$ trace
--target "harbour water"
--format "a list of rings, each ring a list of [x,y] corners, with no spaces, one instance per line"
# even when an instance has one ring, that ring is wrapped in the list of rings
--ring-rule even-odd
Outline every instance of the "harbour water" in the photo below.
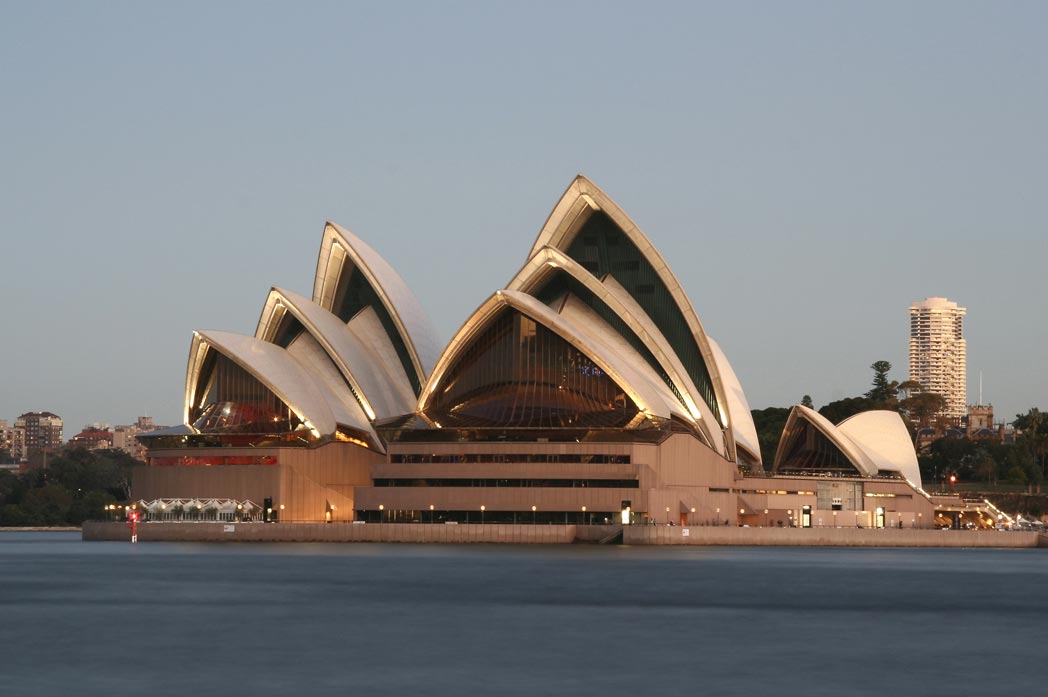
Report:
[[[10,533],[0,533],[0,695],[402,695],[792,695],[943,695],[1044,694],[1048,680],[1048,552],[1040,550],[537,546],[441,545],[82,543],[77,533]]]

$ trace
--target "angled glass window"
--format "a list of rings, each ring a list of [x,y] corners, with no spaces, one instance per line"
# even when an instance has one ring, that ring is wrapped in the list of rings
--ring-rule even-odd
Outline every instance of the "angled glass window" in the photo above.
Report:
[[[279,397],[247,371],[225,356],[212,349],[208,351],[190,416],[193,428],[202,433],[215,434],[266,434],[299,433],[303,438],[312,439],[312,434],[302,421]]]
[[[600,279],[607,274],[613,276],[644,310],[663,334],[677,355],[704,400],[720,421],[721,415],[709,371],[685,318],[672,295],[643,254],[604,211],[595,211],[585,223],[568,248],[567,254]]]
[[[660,364],[646,344],[629,326],[626,322],[603,301],[570,274],[558,269],[549,275],[539,288],[535,289],[531,294],[543,303],[551,306],[568,293],[572,294],[593,310],[633,347],[665,383],[680,403],[687,409],[687,404],[674,382]]]
[[[272,343],[286,349],[291,344],[305,331],[303,326],[300,321],[288,312],[284,312]]]
[[[638,413],[637,406],[614,381],[589,358],[560,336],[515,310],[506,309],[485,328],[455,360],[442,381],[442,391],[435,394],[425,414],[445,428],[625,428]]]
[[[806,419],[797,419],[787,432],[783,433],[783,445],[782,458],[775,463],[774,472],[779,473],[840,474],[851,476],[862,476],[862,474],[846,455],[819,429]]]

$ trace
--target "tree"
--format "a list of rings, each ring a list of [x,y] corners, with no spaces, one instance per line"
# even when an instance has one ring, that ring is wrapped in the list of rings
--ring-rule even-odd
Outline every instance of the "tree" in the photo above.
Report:
[[[861,412],[881,408],[882,404],[866,397],[851,397],[835,401],[828,404],[819,409],[819,413],[833,423],[838,424],[845,419]]]
[[[901,406],[905,409],[912,423],[915,428],[924,428],[929,426],[936,415],[943,411],[946,406],[946,402],[942,395],[931,392],[918,392],[911,395],[903,401]]]
[[[898,383],[893,381],[889,381],[887,375],[893,365],[887,361],[881,360],[873,363],[870,367],[874,372],[874,376],[871,390],[867,392],[864,396],[871,401],[882,403],[895,402],[898,389]]]
[[[810,409],[814,409],[813,401],[810,395],[805,394],[800,402],[802,406],[804,406]]]

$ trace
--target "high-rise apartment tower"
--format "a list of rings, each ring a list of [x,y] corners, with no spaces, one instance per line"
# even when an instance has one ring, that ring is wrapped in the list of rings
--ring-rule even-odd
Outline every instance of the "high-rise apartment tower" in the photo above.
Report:
[[[963,417],[966,413],[966,342],[963,336],[963,319],[967,309],[943,297],[931,297],[910,306],[909,380],[918,381],[925,391],[939,394],[945,399],[946,405],[942,415],[953,418]]]

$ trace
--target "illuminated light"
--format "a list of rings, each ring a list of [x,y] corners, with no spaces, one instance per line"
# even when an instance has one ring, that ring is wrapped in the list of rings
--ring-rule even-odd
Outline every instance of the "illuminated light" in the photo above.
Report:
[[[586,512],[587,508],[586,506],[582,506],[581,509],[582,512]]]
[[[378,508],[380,511],[384,510],[384,505],[382,504],[380,504]]]
[[[480,508],[481,511],[485,511],[486,509],[487,508],[483,505],[481,505]]]
[[[434,509],[434,505],[431,504],[429,507],[429,508],[432,512]]]
[[[691,508],[691,513],[695,513],[696,512],[696,508],[694,507]]]
[[[533,506],[532,504],[531,509],[534,513],[537,509],[538,508],[534,505]]]

